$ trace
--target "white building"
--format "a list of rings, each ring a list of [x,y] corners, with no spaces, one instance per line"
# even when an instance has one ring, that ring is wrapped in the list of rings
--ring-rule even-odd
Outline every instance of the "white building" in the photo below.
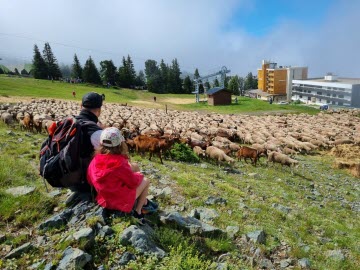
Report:
[[[318,78],[303,80],[292,80],[292,91],[288,94],[292,96],[292,100],[300,100],[306,103],[315,104],[327,104],[360,108],[360,79],[348,78],[339,78],[336,76],[330,74],[322,78]]]

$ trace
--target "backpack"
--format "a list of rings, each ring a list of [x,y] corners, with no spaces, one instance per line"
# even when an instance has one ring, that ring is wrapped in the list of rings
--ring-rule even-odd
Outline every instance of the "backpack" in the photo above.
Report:
[[[78,120],[73,117],[68,117],[57,123],[54,123],[49,129],[49,136],[42,145],[40,152],[40,175],[53,187],[68,187],[83,183],[86,179],[85,174],[85,170],[83,167],[84,160],[81,156],[81,149],[83,137],[82,127],[89,125],[94,125],[94,123],[89,121]]]

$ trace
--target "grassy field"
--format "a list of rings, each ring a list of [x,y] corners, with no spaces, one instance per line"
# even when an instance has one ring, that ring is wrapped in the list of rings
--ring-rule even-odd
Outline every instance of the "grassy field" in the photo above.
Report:
[[[240,230],[235,240],[211,238],[201,238],[188,235],[167,227],[156,229],[161,244],[169,253],[168,258],[162,262],[150,260],[136,260],[129,265],[130,269],[176,269],[181,266],[185,269],[205,269],[221,254],[229,252],[231,256],[228,262],[229,269],[257,269],[239,258],[243,255],[251,255],[239,249],[238,244],[241,235],[259,229],[264,230],[267,236],[265,244],[258,244],[261,253],[269,255],[285,245],[289,247],[289,256],[294,259],[294,269],[298,269],[296,259],[309,258],[312,269],[360,269],[359,241],[360,237],[360,221],[359,214],[353,206],[360,201],[359,180],[353,177],[343,170],[332,169],[333,158],[323,153],[298,157],[301,165],[295,171],[293,176],[288,169],[267,165],[263,159],[257,167],[238,161],[233,169],[218,166],[204,161],[200,164],[191,164],[166,160],[162,166],[157,158],[151,162],[136,155],[132,156],[133,161],[139,162],[142,169],[153,171],[149,176],[153,187],[163,187],[165,181],[174,193],[159,200],[161,209],[170,209],[175,205],[184,205],[187,212],[196,207],[214,208],[220,215],[213,224],[223,230],[228,226],[239,226]],[[46,135],[27,134],[18,130],[10,130],[0,123],[0,234],[5,234],[4,238],[0,238],[0,248],[2,256],[7,246],[17,247],[37,237],[36,225],[52,214],[55,207],[62,209],[64,198],[55,200],[48,197],[37,171],[38,162],[37,157],[41,142]],[[0,268],[15,269],[25,268],[29,261],[36,262],[44,255],[41,250],[32,252],[23,259],[16,261],[0,260]],[[28,185],[37,187],[32,194],[20,197],[15,197],[6,193],[5,190],[20,185]],[[227,204],[207,206],[204,203],[209,196],[221,197],[227,200]],[[328,259],[327,253],[332,250],[341,250],[345,256],[345,260]],[[128,224],[128,221],[120,220],[112,226],[118,236]],[[127,249],[110,240],[103,243],[110,250]],[[110,251],[109,256],[101,259],[105,265],[116,258]],[[67,247],[66,242],[55,247],[60,252]],[[281,210],[276,204],[286,207],[286,211]],[[199,249],[208,251],[199,254]]]
[[[307,113],[314,114],[319,111],[313,108],[301,105],[284,105],[270,104],[263,101],[244,97],[240,97],[238,104],[234,104],[227,106],[209,106],[206,102],[196,103],[194,95],[164,94],[156,94],[145,91],[125,89],[117,89],[92,86],[88,86],[84,84],[76,84],[62,83],[55,81],[39,80],[28,78],[12,77],[8,77],[4,75],[0,75],[0,97],[29,98],[33,97],[46,98],[53,98],[73,100],[80,102],[82,95],[90,91],[93,91],[106,94],[106,102],[127,103],[130,105],[154,108],[164,108],[166,104],[169,109],[199,111],[221,113],[253,113],[282,112]],[[76,98],[73,98],[72,93],[74,90],[76,93]],[[152,98],[156,95],[157,99],[156,104]]]

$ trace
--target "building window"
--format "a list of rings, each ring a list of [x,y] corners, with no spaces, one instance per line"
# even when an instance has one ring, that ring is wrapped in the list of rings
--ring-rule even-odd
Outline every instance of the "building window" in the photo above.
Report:
[[[341,98],[344,98],[344,95],[340,95],[337,97]]]
[[[327,100],[327,103],[330,103],[330,100]]]
[[[303,96],[301,95],[299,96],[300,100]]]
[[[318,95],[322,95],[322,92],[317,92]]]
[[[308,93],[311,93],[311,90],[308,90]]]
[[[336,94],[331,95],[334,97],[336,97]]]
[[[311,97],[308,97],[309,102],[311,99]]]
[[[338,105],[342,106],[343,104],[343,102],[338,102]]]
[[[331,97],[330,96],[332,95],[328,93],[327,96]]]

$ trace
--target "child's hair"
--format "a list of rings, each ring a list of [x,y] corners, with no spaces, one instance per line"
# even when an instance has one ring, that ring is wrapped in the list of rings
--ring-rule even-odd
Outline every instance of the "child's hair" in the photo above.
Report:
[[[100,148],[95,151],[95,154],[107,154],[122,155],[126,156],[129,160],[129,153],[127,145],[125,141],[123,141],[117,146],[113,147],[109,147],[102,145],[100,145]]]

